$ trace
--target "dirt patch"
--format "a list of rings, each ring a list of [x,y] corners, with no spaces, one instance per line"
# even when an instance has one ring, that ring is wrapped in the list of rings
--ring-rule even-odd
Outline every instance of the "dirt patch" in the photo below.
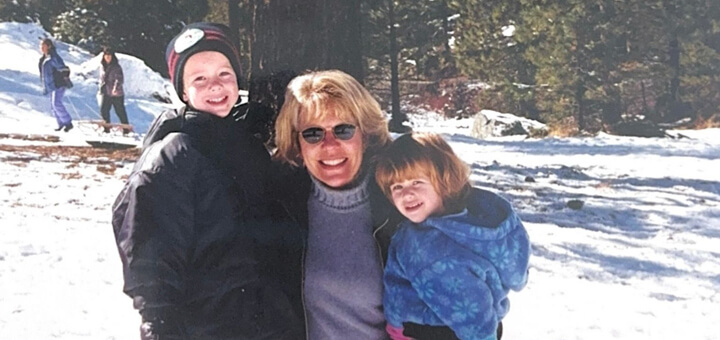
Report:
[[[17,155],[4,158],[5,161],[22,162],[26,162],[34,160],[41,161],[68,161],[74,163],[80,163],[104,165],[112,165],[118,162],[135,162],[140,155],[142,149],[136,148],[117,150],[92,148],[92,147],[73,146],[39,145],[26,145],[22,146],[14,145],[6,145],[0,144],[0,151],[10,152]]]
[[[36,135],[18,134],[14,134],[0,133],[0,139],[14,139],[28,141],[37,141],[52,142],[56,143],[60,141],[60,139],[58,136],[50,135]]]

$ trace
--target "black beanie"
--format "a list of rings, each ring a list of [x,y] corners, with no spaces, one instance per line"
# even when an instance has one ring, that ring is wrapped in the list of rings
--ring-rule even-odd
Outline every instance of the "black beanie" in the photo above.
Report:
[[[239,48],[237,43],[237,39],[227,26],[221,24],[204,22],[200,22],[185,26],[181,32],[171,40],[167,47],[166,54],[166,59],[171,80],[179,98],[184,102],[183,97],[183,76],[184,66],[187,60],[193,55],[199,52],[208,51],[215,51],[221,53],[227,57],[237,76],[238,86],[241,82],[242,76],[242,70],[239,55]]]

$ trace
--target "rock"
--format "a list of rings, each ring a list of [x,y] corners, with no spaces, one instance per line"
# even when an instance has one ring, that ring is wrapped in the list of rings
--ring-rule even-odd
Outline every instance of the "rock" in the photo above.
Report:
[[[519,121],[515,121],[517,122],[513,122],[510,126],[504,128],[501,133],[503,136],[522,135],[528,135],[529,133],[522,125]]]
[[[541,136],[548,133],[545,125],[539,122],[525,118],[506,113],[501,113],[490,110],[482,110],[473,117],[473,124],[471,134],[474,138],[481,139],[485,139],[489,137],[494,137],[518,135],[522,135],[529,136],[532,130],[534,136]]]
[[[471,131],[471,135],[475,138],[480,139],[485,139],[493,136],[493,132],[495,123],[493,120],[489,120],[486,115],[481,112],[475,115],[473,122],[473,126]]]
[[[627,122],[620,122],[613,126],[611,130],[613,134],[622,136],[645,137],[654,137],[659,138],[666,137],[665,130],[659,127],[651,121],[629,121]]]
[[[569,208],[573,210],[579,210],[583,208],[584,202],[580,200],[573,199],[573,200],[568,201],[566,205]]]
[[[534,183],[535,181],[535,179],[531,176],[526,176],[524,181],[530,183]]]

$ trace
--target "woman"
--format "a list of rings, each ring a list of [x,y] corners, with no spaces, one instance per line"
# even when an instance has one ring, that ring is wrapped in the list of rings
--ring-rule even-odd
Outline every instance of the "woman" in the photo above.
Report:
[[[100,100],[100,110],[102,118],[106,123],[110,123],[110,107],[114,107],[115,112],[122,124],[128,124],[128,120],[124,104],[124,97],[123,84],[124,80],[123,71],[114,52],[111,48],[105,47],[103,50],[103,56],[101,61],[99,90]],[[105,127],[105,133],[109,132],[109,128]],[[124,134],[128,132],[128,129],[123,129]]]
[[[51,94],[51,111],[56,119],[58,126],[55,131],[63,130],[67,132],[73,128],[72,120],[70,115],[62,102],[65,90],[65,86],[56,74],[65,66],[63,59],[59,56],[51,39],[46,38],[41,41],[40,48],[43,54],[39,61],[39,68],[43,90],[43,95]]]
[[[378,104],[367,91],[352,77],[340,71],[322,71],[302,75],[292,80],[288,87],[284,103],[276,122],[276,158],[290,165],[303,168],[292,183],[300,183],[296,192],[282,196],[292,205],[300,223],[308,231],[303,266],[303,291],[308,339],[328,339],[342,333],[344,339],[386,339],[385,322],[382,310],[382,266],[381,249],[372,235],[380,236],[382,229],[393,227],[399,222],[399,216],[374,184],[371,157],[390,142],[387,124]]]
[[[294,293],[302,296],[308,339],[330,339],[342,335],[343,339],[387,339],[382,307],[383,285],[383,267],[390,239],[402,218],[374,182],[374,157],[391,142],[387,122],[378,104],[366,89],[348,74],[335,70],[308,73],[293,79],[288,86],[284,103],[275,124],[277,150],[274,158],[296,169],[281,182],[293,184],[279,186],[280,198],[307,235],[302,263],[302,288]]]

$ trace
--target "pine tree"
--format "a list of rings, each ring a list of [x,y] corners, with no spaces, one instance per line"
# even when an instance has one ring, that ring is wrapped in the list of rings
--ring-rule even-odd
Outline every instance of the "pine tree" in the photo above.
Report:
[[[446,0],[438,1],[423,0],[419,1],[376,0],[367,2],[363,8],[363,48],[368,75],[374,83],[390,83],[390,97],[392,117],[390,121],[390,130],[397,132],[405,132],[408,128],[402,124],[407,118],[400,105],[401,80],[437,80],[444,76],[451,75],[455,72],[454,61],[449,49],[450,31],[449,11]]]
[[[106,29],[108,24],[99,17],[98,13],[92,10],[82,9],[76,8],[62,13],[56,17],[55,24],[52,28],[56,38],[83,48],[89,51],[96,52],[100,50],[103,46],[112,46],[118,44]]]
[[[449,45],[452,35],[452,11],[445,0],[437,1],[421,0],[419,1],[394,1],[393,11],[395,32],[398,54],[398,71],[400,79],[422,79],[437,80],[446,76],[452,76],[455,68]],[[369,77],[390,80],[390,25],[389,0],[373,0],[366,3],[363,8],[363,49],[368,69]]]
[[[672,121],[682,118],[692,116],[694,110],[696,116],[703,120],[716,113],[720,105],[717,94],[720,89],[718,70],[720,63],[718,40],[720,28],[720,5],[717,1],[695,0],[661,0],[657,4],[659,14],[663,19],[663,42],[667,43],[665,63],[668,76],[666,83],[666,93],[659,99],[661,119]]]
[[[30,22],[38,20],[40,16],[40,13],[30,6],[29,2],[25,0],[12,1],[4,0],[0,4],[0,21]]]
[[[512,112],[535,119],[540,119],[535,102],[536,89],[535,82],[536,66],[524,57],[527,48],[535,42],[532,35],[521,41],[516,36],[516,29],[523,26],[523,18],[521,14],[521,2],[517,0],[506,1],[496,0],[481,1],[477,0],[455,0],[450,3],[451,8],[458,13],[455,32],[454,53],[459,71],[471,78],[482,79],[494,85],[501,95],[503,104],[495,109]]]
[[[541,1],[523,0],[522,15],[524,25],[518,27],[518,40],[528,43],[524,58],[536,67],[535,83],[546,88],[539,96],[538,105],[547,119],[552,122],[574,121],[579,131],[596,131],[603,128],[603,124],[612,124],[621,118],[620,92],[616,89],[620,81],[618,70],[628,56],[622,48],[622,32],[614,29],[613,20],[619,15],[614,0],[603,0],[588,2],[575,0],[557,1]]]

